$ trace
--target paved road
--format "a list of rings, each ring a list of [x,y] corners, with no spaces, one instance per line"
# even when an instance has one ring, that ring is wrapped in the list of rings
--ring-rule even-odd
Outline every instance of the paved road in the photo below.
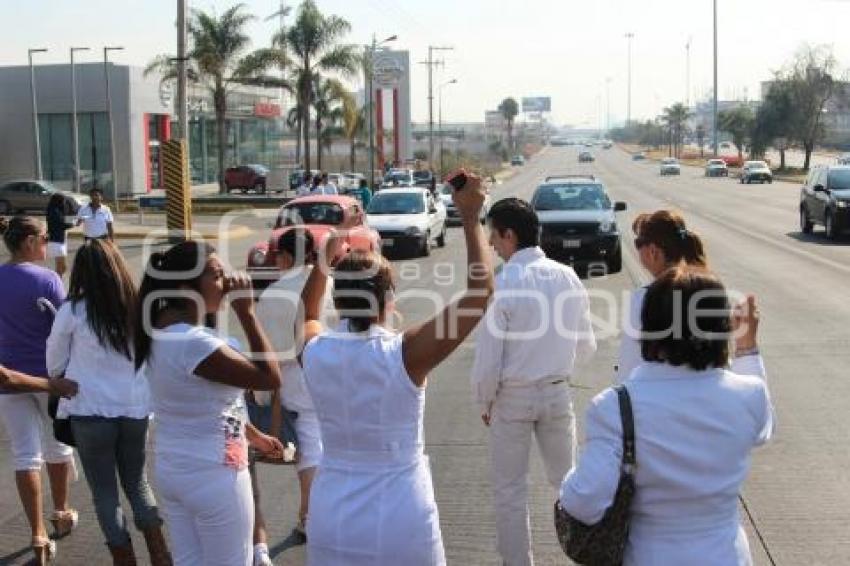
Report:
[[[685,212],[691,227],[705,237],[711,262],[730,288],[758,294],[764,315],[762,343],[780,421],[776,441],[755,455],[752,473],[744,491],[746,523],[757,565],[770,564],[769,552],[776,564],[850,564],[850,537],[845,533],[850,507],[847,471],[850,457],[841,433],[847,428],[846,399],[850,398],[850,384],[838,370],[850,362],[846,338],[850,309],[844,290],[850,267],[850,249],[845,242],[835,244],[798,234],[796,215],[797,187],[789,184],[741,185],[726,179],[704,179],[701,170],[684,168],[681,178],[659,178],[656,165],[633,163],[619,150],[599,151],[596,164],[578,165],[575,148],[549,148],[529,162],[514,178],[494,188],[494,198],[511,195],[527,197],[546,173],[585,172],[599,175],[607,184],[614,199],[627,201],[630,209],[622,215],[621,224],[626,229],[637,212],[673,206]],[[470,343],[460,348],[430,379],[426,415],[426,435],[449,564],[496,564],[494,525],[487,473],[486,433],[470,400],[468,378],[474,346]],[[429,259],[394,261],[400,277],[400,309],[408,322],[420,320],[434,310],[431,302],[403,300],[405,289],[429,289],[446,298],[459,290],[463,279],[451,280],[449,272],[461,273],[464,255],[459,229],[451,230],[448,248],[436,249]],[[295,546],[290,535],[296,511],[295,478],[290,469],[261,468],[264,507],[272,523],[271,535],[276,564],[303,564],[303,547]],[[539,564],[564,564],[551,524],[551,506],[554,496],[534,455],[531,485],[531,507],[535,532],[534,549]],[[86,490],[82,482],[74,487],[72,498],[83,512],[81,530],[59,545],[63,564],[107,564]],[[0,557],[17,554],[28,541],[24,519],[17,504],[11,472],[0,473]],[[617,344],[616,337],[603,339],[594,362],[578,370],[574,379],[577,414],[581,415],[589,398],[609,382]],[[628,245],[623,273],[586,282],[589,288],[620,294],[638,284],[644,278]],[[240,266],[251,237],[222,246]],[[123,244],[135,271],[140,272],[142,249],[137,241]],[[0,434],[0,469],[10,470],[8,441]],[[264,233],[263,219],[239,220]],[[594,305],[595,313],[601,315],[601,305]]]

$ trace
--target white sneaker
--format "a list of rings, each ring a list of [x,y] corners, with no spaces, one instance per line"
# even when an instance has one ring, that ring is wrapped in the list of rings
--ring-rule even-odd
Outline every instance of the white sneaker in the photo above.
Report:
[[[254,553],[253,566],[273,566],[273,563],[270,557],[269,552],[268,546],[265,544],[258,544],[254,546]]]

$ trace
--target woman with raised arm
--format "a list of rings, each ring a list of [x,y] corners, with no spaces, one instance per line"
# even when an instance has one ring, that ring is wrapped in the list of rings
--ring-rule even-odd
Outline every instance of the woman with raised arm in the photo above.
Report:
[[[386,327],[393,312],[393,276],[389,261],[376,253],[352,252],[337,262],[331,272],[334,278],[334,300],[341,322],[334,331],[326,331],[319,322],[329,266],[336,254],[336,238],[332,236],[327,252],[312,271],[302,295],[305,312],[303,330],[305,345],[301,357],[305,378],[319,417],[325,452],[312,490],[307,532],[309,564],[382,565],[428,566],[446,564],[427,456],[423,452],[423,415],[427,375],[461,344],[482,317],[493,290],[493,272],[486,238],[478,220],[485,193],[480,178],[469,173],[466,185],[453,196],[462,219],[466,241],[468,270],[466,291],[434,317],[399,334]]]
[[[266,391],[281,387],[279,365],[273,360],[271,347],[255,316],[250,280],[244,273],[227,277],[213,247],[194,241],[187,241],[151,255],[140,290],[134,350],[136,369],[146,364],[155,422],[155,478],[171,540],[175,565],[248,566],[252,563],[253,504],[248,465],[248,444],[272,457],[283,452],[279,441],[257,431],[248,424],[244,400],[244,389]],[[232,293],[231,305],[244,331],[253,360],[248,359],[203,325],[204,316],[218,312],[227,293]]]

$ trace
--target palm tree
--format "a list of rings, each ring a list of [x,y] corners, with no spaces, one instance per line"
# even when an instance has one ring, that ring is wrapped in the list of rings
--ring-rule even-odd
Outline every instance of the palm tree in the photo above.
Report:
[[[519,114],[519,107],[517,102],[513,97],[508,97],[503,100],[499,106],[498,109],[502,114],[507,123],[509,148],[513,151],[514,150],[513,137],[513,126],[515,117]]]
[[[681,103],[677,103],[672,106],[664,109],[664,113],[662,118],[669,128],[672,150],[676,157],[680,157],[680,152],[687,121],[692,115],[688,108]]]
[[[313,100],[317,145],[317,168],[322,169],[322,154],[323,146],[329,149],[332,143],[333,129],[342,120],[344,113],[343,106],[345,99],[351,96],[339,80],[331,78],[322,78],[317,75],[313,89]]]
[[[273,46],[292,54],[293,61],[289,67],[296,78],[297,104],[300,110],[303,128],[305,169],[310,170],[310,140],[309,115],[314,99],[315,78],[322,73],[337,73],[345,77],[354,76],[358,71],[360,58],[355,45],[340,45],[338,41],[350,31],[350,24],[344,19],[337,16],[325,16],[319,10],[313,0],[304,0],[298,10],[295,23],[285,34],[277,33],[273,39]]]
[[[365,107],[358,108],[355,99],[349,95],[343,102],[343,131],[344,137],[349,141],[349,160],[350,170],[354,172],[356,165],[356,149],[365,145],[362,139],[366,136],[367,116]]]
[[[738,155],[739,161],[743,161],[743,146],[752,130],[754,118],[753,114],[749,107],[745,106],[741,106],[725,111],[721,111],[718,116],[718,125],[720,130],[728,133],[732,136],[732,140],[738,150]]]
[[[300,107],[296,106],[291,108],[287,114],[286,121],[286,125],[287,127],[296,131],[296,150],[295,161],[300,164],[301,158],[301,143],[302,139],[301,130],[301,112]]]
[[[254,84],[268,86],[288,87],[288,83],[276,78],[265,77],[263,73],[271,65],[282,60],[281,55],[267,50],[260,50],[250,53],[246,53],[250,45],[250,38],[245,31],[245,25],[255,18],[245,11],[245,5],[240,3],[228,9],[219,17],[201,10],[193,10],[188,29],[193,47],[188,55],[189,79],[208,88],[213,100],[216,120],[218,172],[220,192],[225,192],[224,175],[225,168],[227,95],[236,84]],[[159,72],[163,81],[176,79],[178,71],[176,61],[168,55],[159,55],[145,68],[145,74]]]

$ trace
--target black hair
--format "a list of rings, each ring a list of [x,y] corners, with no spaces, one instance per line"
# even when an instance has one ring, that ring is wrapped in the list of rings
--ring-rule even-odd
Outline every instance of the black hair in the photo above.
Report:
[[[352,330],[358,332],[366,331],[379,317],[386,307],[387,295],[395,289],[392,268],[388,260],[381,255],[373,252],[351,251],[337,265],[334,271],[334,303],[341,319],[347,319]]]
[[[94,194],[95,193],[97,193],[101,196],[103,196],[103,192],[100,188],[96,187],[94,187],[89,190],[89,194],[90,196]]]
[[[302,227],[296,227],[284,232],[280,237],[278,241],[278,253],[285,252],[293,258],[295,267],[312,262],[314,256],[315,244],[314,239],[310,231]]]
[[[17,215],[10,219],[0,218],[0,235],[2,235],[5,244],[10,253],[14,254],[19,251],[28,237],[33,236],[38,236],[42,230],[41,222],[37,219],[31,216]]]
[[[498,231],[500,235],[504,237],[507,230],[513,231],[518,241],[518,250],[539,245],[540,237],[540,230],[539,221],[536,213],[531,207],[529,203],[519,198],[509,197],[498,201],[489,210],[487,218],[491,226]]]
[[[702,240],[699,235],[687,228],[683,216],[678,212],[667,210],[659,210],[651,214],[642,214],[638,216],[633,227],[638,237],[636,243],[643,245],[653,243],[662,251],[668,266],[682,262],[695,267],[707,268],[708,264]]]

